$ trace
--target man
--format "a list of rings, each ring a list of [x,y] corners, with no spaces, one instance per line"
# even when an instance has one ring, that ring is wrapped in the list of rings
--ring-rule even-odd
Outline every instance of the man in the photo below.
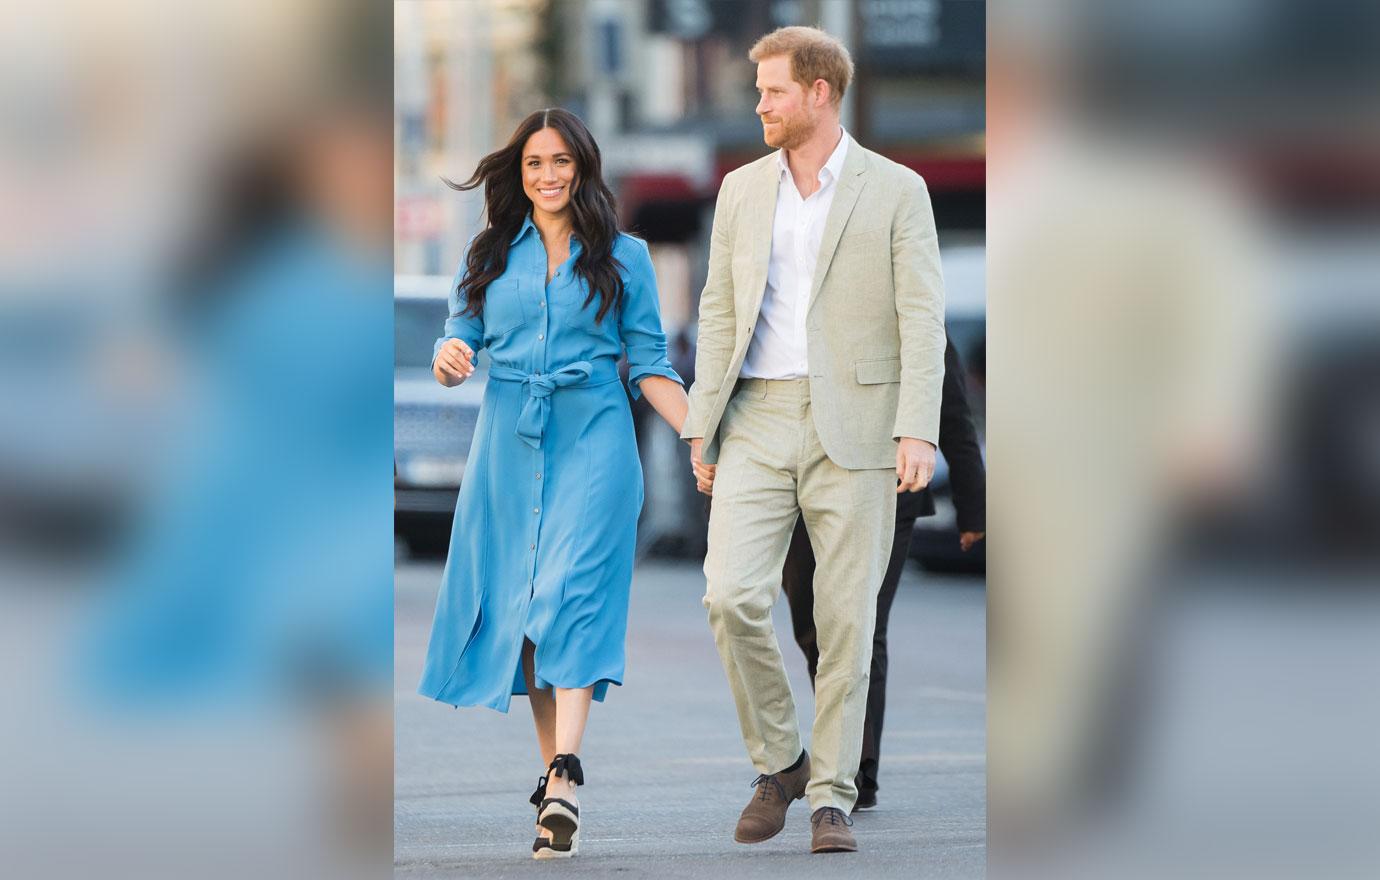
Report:
[[[681,437],[691,442],[693,468],[702,492],[715,487],[705,567],[708,616],[735,701],[744,743],[757,770],[756,793],[737,822],[736,841],[763,842],[782,830],[790,802],[807,796],[812,810],[812,852],[857,850],[848,815],[855,801],[876,600],[891,547],[896,493],[923,489],[933,472],[943,368],[943,294],[935,229],[927,190],[918,175],[856,144],[839,125],[839,105],[854,69],[847,50],[829,35],[812,28],[790,27],[766,35],[752,49],[765,142],[780,150],[727,175],[719,192],[711,240],[710,265],[700,304],[696,380]],[[795,707],[770,617],[796,518],[803,517],[819,549],[819,575],[831,588],[816,597],[819,658],[811,755],[803,752]]]
[[[877,806],[880,742],[884,719],[887,670],[887,635],[889,614],[908,552],[916,518],[935,515],[934,499],[928,489],[918,493],[908,493],[898,498],[891,551],[877,603],[860,764],[855,782],[858,790],[854,812]],[[963,365],[955,348],[950,340],[946,346],[938,447],[948,461],[961,550],[969,552],[985,535],[985,476],[982,455],[967,396]],[[819,656],[818,641],[814,618],[816,559],[804,519],[798,521],[782,573],[782,584],[788,600],[795,640],[805,655],[812,684],[815,680]],[[821,583],[820,590],[831,589],[829,584]]]

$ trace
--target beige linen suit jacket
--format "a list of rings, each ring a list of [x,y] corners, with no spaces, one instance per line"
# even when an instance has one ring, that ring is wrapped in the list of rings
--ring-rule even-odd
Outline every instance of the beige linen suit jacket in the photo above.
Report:
[[[811,409],[823,450],[834,463],[846,469],[894,468],[898,438],[911,436],[937,444],[945,343],[943,285],[933,213],[926,186],[918,174],[850,141],[824,230],[806,317]],[[684,439],[703,438],[702,459],[707,463],[717,463],[721,418],[734,389],[759,316],[766,283],[779,184],[784,185],[774,153],[728,173],[719,192],[712,229],[708,276],[700,299],[695,381],[689,393],[689,411],[680,436]]]

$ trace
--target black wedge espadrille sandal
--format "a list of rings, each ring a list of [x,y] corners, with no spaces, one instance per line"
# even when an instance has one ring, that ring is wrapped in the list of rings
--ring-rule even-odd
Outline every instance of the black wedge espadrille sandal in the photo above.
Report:
[[[534,859],[544,859],[562,857],[566,854],[556,854],[553,849],[551,839],[541,834],[541,826],[537,825],[538,832],[533,843],[532,850]],[[536,808],[539,813],[542,800],[545,799],[548,777],[543,774],[538,780],[536,788],[530,797],[529,802]]]
[[[578,852],[579,808],[564,799],[544,797],[544,789],[539,804],[538,824],[552,834],[550,841],[542,838],[540,843],[547,844],[540,852],[551,853],[545,856],[534,851],[534,857],[545,858],[573,857]],[[556,755],[549,768],[553,776],[565,778],[574,785],[584,785],[584,778],[579,758],[573,754]]]

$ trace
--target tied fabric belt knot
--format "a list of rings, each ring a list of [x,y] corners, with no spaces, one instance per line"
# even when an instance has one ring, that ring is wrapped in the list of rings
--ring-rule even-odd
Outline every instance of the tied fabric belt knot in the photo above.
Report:
[[[577,361],[552,372],[531,374],[507,366],[493,365],[490,370],[490,377],[506,381],[522,382],[527,394],[517,421],[516,434],[528,445],[534,449],[540,448],[550,411],[550,395],[558,388],[587,384],[594,371],[593,365],[588,361]]]

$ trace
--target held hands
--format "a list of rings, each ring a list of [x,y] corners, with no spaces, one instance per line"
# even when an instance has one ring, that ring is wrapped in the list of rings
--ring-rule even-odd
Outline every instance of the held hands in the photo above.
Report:
[[[690,440],[692,470],[695,476],[698,491],[708,496],[712,496],[712,487],[716,469],[716,465],[705,464],[701,457],[702,437]]]
[[[897,494],[904,492],[916,492],[926,487],[932,478],[935,467],[935,447],[927,441],[914,438],[903,437],[899,440],[896,462],[896,473],[900,484],[897,488]]]
[[[452,338],[445,341],[435,360],[433,371],[438,382],[447,387],[457,386],[474,373],[474,352],[468,345],[459,339]]]

